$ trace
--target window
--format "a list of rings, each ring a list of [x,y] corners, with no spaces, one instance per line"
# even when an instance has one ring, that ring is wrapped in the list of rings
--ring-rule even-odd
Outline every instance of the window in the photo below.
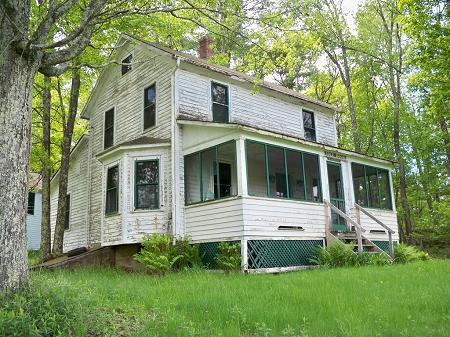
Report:
[[[113,214],[118,212],[118,200],[119,178],[119,169],[118,165],[108,168],[107,172],[106,191],[106,197],[105,214]]]
[[[66,199],[65,219],[64,224],[64,230],[69,230],[70,228],[70,211],[71,201],[70,194],[67,194]]]
[[[212,82],[211,85],[212,105],[213,121],[218,122],[229,123],[229,106],[228,87],[224,85]]]
[[[121,71],[122,75],[126,74],[128,72],[132,69],[132,54],[130,54],[130,55],[123,59],[121,63],[122,63],[121,67]]]
[[[187,205],[195,203],[224,198],[237,195],[236,157],[235,151],[236,143],[232,141],[209,148],[200,152],[185,156],[185,202]]]
[[[35,193],[33,192],[29,192],[28,197],[28,204],[27,213],[31,215],[34,215],[35,203]]]
[[[298,200],[321,201],[319,159],[318,155],[306,153],[247,140],[246,145],[247,175],[248,191],[250,195],[257,196],[281,198],[286,198]]]
[[[105,113],[104,134],[104,149],[106,149],[110,147],[114,144],[114,108],[112,108]]]
[[[303,123],[305,139],[309,140],[316,141],[316,137],[315,122],[314,113],[309,111],[303,110]]]
[[[135,166],[135,209],[159,209],[159,160],[146,160],[144,161],[136,161]]]
[[[391,192],[389,178],[389,172],[386,170],[370,166],[354,163],[352,163],[352,173],[355,197],[355,200],[359,205],[373,208],[386,209],[392,209]]]
[[[144,90],[144,130],[153,126],[156,124],[156,88],[155,83]]]

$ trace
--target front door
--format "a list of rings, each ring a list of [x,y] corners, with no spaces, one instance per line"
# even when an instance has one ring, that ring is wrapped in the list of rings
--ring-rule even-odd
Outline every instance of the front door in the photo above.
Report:
[[[328,179],[329,187],[330,198],[330,202],[343,212],[345,212],[345,204],[343,186],[342,179],[341,164],[334,162],[327,162]],[[331,213],[331,231],[336,232],[346,231],[347,227],[344,219],[332,210]]]

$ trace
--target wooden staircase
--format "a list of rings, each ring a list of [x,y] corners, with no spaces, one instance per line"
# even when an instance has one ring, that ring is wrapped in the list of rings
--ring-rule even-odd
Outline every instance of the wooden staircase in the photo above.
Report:
[[[353,244],[355,253],[359,253],[366,252],[379,254],[380,253],[386,253],[363,234],[366,230],[361,226],[360,215],[361,212],[373,220],[382,227],[387,230],[389,237],[389,255],[393,260],[394,254],[392,236],[395,232],[387,226],[365,209],[359,205],[355,203],[356,215],[356,221],[351,218],[345,213],[328,201],[324,200],[325,209],[326,231],[327,246],[328,246],[335,241],[339,240],[347,244]],[[331,220],[331,211],[333,211],[345,219],[347,226],[347,230],[342,232],[333,232],[330,227]]]

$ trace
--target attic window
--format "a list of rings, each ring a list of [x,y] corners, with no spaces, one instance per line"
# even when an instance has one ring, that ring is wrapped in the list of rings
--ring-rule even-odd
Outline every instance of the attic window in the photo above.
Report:
[[[315,122],[314,113],[309,111],[303,110],[303,123],[305,139],[313,141],[316,141],[316,135]]]
[[[128,72],[132,69],[132,58],[133,60],[132,53],[122,60],[121,65],[122,63],[121,70],[122,75],[126,74]]]
[[[229,103],[228,86],[212,82],[211,85],[212,107],[213,121],[216,122],[229,123]]]

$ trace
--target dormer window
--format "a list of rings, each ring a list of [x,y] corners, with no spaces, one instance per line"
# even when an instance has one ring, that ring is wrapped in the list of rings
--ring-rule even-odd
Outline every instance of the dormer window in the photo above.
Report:
[[[122,60],[121,64],[121,71],[122,75],[126,74],[128,72],[132,69],[132,64],[131,66],[132,60],[132,54],[131,54]]]
[[[316,141],[316,135],[315,122],[314,113],[309,111],[303,110],[303,119],[304,135],[305,139],[313,141]]]
[[[213,82],[211,83],[212,109],[213,121],[216,122],[229,123],[229,101],[228,86]]]

